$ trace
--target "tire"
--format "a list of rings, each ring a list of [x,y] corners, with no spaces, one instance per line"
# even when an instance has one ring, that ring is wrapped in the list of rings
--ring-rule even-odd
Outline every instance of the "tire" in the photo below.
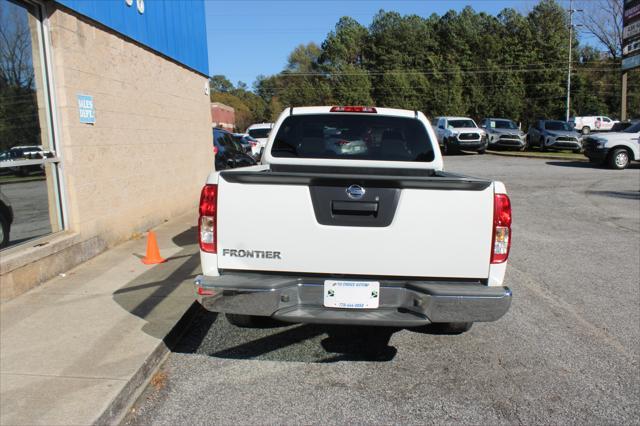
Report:
[[[450,144],[449,145],[448,139],[444,139],[443,150],[444,155],[449,155],[453,152],[452,151]]]
[[[546,150],[547,150],[544,142],[544,138],[540,138],[540,142],[539,140],[540,146],[540,151],[542,152],[546,152]]]
[[[618,148],[613,150],[610,154],[608,158],[608,164],[609,168],[620,170],[625,169],[629,165],[630,159],[629,153],[623,148]]]
[[[4,248],[4,247],[8,246],[10,237],[9,235],[10,231],[10,225],[7,219],[4,215],[0,214],[0,248]]]
[[[586,126],[585,126],[581,129],[581,133],[584,135],[588,135],[591,131],[590,127]]]
[[[225,316],[228,322],[233,325],[238,327],[247,328],[252,327],[256,324],[255,316],[239,314],[234,314],[226,313]]]

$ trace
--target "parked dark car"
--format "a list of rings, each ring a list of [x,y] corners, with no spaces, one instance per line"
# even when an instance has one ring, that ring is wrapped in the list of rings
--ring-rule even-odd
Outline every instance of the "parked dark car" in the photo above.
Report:
[[[253,156],[252,153],[254,147],[258,145],[259,141],[249,135],[245,134],[237,133],[232,134],[233,139],[241,145],[245,153]]]
[[[611,132],[622,132],[628,128],[632,125],[637,123],[639,120],[630,120],[632,121],[627,121],[619,122],[614,124],[611,130]]]
[[[238,142],[234,141],[231,133],[223,129],[215,128],[213,132],[214,140],[215,164],[216,170],[221,170],[256,165],[257,163],[255,159],[245,153],[243,148]]]
[[[0,191],[0,248],[6,247],[9,243],[10,237],[9,237],[11,225],[14,219],[14,215],[12,207],[8,199]]]

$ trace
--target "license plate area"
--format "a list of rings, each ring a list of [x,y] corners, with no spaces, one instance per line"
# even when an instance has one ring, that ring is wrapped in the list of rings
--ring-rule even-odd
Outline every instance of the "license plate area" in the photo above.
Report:
[[[324,306],[332,308],[353,309],[374,309],[379,307],[380,289],[380,283],[372,281],[349,281],[327,280],[324,283]]]

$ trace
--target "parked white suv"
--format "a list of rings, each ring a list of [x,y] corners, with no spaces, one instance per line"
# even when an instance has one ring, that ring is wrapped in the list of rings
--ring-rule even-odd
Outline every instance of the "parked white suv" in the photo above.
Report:
[[[587,116],[583,117],[571,117],[568,122],[572,125],[575,130],[580,132],[585,135],[593,131],[610,131],[616,123],[620,121],[610,119],[609,117],[603,116]]]
[[[270,132],[273,127],[274,123],[257,123],[249,126],[245,133],[253,138],[258,141],[258,144],[252,146],[252,154],[258,158],[261,154],[263,150],[266,145]]]
[[[510,246],[511,209],[504,183],[443,172],[443,160],[432,128],[423,113],[382,107],[292,107],[282,113],[271,132],[261,165],[211,173],[203,189],[200,202],[199,237],[202,274],[195,279],[195,291],[200,304],[209,311],[226,313],[230,322],[250,326],[253,316],[266,316],[288,322],[413,327],[435,323],[439,329],[455,333],[467,330],[474,321],[496,321],[509,310],[512,292],[503,283]],[[253,221],[258,210],[262,221],[259,227],[245,226]]]
[[[620,132],[609,132],[590,136],[586,139],[584,144],[585,154],[592,162],[596,163],[605,164],[609,167],[615,169],[625,169],[629,164],[631,160],[640,161],[640,150],[639,146],[640,132],[640,121]]]
[[[485,154],[487,147],[487,141],[486,132],[478,126],[473,119],[465,117],[439,117],[437,123],[436,130],[437,139],[444,154],[448,154],[460,150],[469,150],[478,152],[480,154]]]

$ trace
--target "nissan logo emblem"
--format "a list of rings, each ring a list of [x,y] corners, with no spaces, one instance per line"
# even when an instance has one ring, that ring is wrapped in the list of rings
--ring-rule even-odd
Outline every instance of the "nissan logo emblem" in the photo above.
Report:
[[[364,196],[366,192],[364,188],[358,185],[350,185],[346,190],[347,195],[352,199],[360,199]]]

